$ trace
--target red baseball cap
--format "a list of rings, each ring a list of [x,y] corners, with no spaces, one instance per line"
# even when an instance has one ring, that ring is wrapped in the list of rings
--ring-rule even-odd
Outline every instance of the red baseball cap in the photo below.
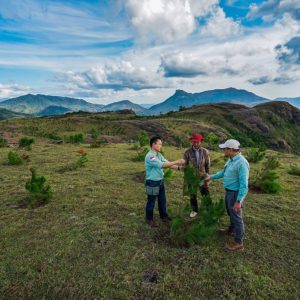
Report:
[[[195,133],[189,138],[191,140],[189,141],[196,142],[201,142],[205,139],[204,138],[201,134]]]

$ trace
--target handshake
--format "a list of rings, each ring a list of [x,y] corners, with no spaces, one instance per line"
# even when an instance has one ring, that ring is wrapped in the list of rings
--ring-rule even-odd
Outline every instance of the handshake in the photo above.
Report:
[[[204,180],[205,182],[209,182],[211,180],[211,176],[210,175],[206,173]]]
[[[174,162],[176,165],[184,165],[185,164],[185,160],[183,159],[179,159]]]

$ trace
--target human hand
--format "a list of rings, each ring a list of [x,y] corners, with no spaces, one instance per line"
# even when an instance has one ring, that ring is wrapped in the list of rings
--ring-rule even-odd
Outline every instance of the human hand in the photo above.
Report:
[[[206,173],[204,181],[205,180],[207,182],[211,180],[211,176],[210,175]]]
[[[184,159],[180,159],[176,161],[176,164],[181,165],[185,164],[185,160]]]
[[[235,212],[239,212],[240,211],[242,206],[240,202],[236,201],[235,201],[233,209]]]

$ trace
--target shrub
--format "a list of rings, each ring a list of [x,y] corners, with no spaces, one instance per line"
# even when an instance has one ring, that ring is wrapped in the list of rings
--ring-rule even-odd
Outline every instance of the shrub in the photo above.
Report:
[[[205,140],[208,144],[210,149],[214,150],[218,149],[218,145],[220,141],[219,137],[215,134],[211,132],[212,133],[210,133],[206,136]]]
[[[143,148],[142,150],[138,152],[137,156],[132,159],[135,163],[136,162],[144,161],[147,154],[149,150],[147,148]]]
[[[257,174],[255,181],[251,185],[252,187],[261,191],[265,193],[278,193],[281,189],[281,187],[277,180],[278,180],[279,176],[277,174],[275,170],[279,165],[279,160],[273,157],[269,157],[264,163],[262,168]]]
[[[149,137],[146,131],[142,130],[144,131],[141,131],[139,138],[139,141],[140,147],[148,146],[150,141],[149,138]]]
[[[32,148],[32,144],[35,142],[33,138],[30,138],[24,137],[20,139],[19,140],[19,147],[24,148],[28,149],[26,150],[31,150]]]
[[[176,217],[172,220],[171,225],[171,236],[174,240],[175,244],[179,246],[190,246],[194,244],[199,244],[203,243],[214,236],[216,232],[219,222],[221,218],[224,214],[225,210],[224,200],[222,198],[217,202],[213,202],[209,195],[202,198],[202,199],[198,215],[198,217],[192,220],[188,217],[190,210],[189,204],[183,209],[182,209]]]
[[[247,151],[246,151],[245,155],[248,161],[251,162],[255,163],[260,161],[264,159],[265,155],[265,150],[263,150],[260,148],[252,148]]]
[[[290,165],[290,167],[288,171],[288,174],[299,176],[300,176],[300,166],[296,165]]]
[[[58,134],[54,133],[50,133],[46,135],[46,137],[52,140],[62,140],[62,139]]]
[[[7,141],[4,137],[0,136],[0,147],[6,147],[7,145]]]
[[[280,166],[280,162],[279,162],[278,158],[277,158],[273,156],[271,157],[270,157],[266,160],[264,164],[265,168],[272,170],[273,170],[279,167]]]
[[[46,185],[46,180],[44,176],[37,176],[35,167],[30,169],[31,173],[31,180],[27,181],[25,186],[26,190],[30,193],[29,197],[26,200],[26,204],[27,204],[31,207],[36,207],[48,203],[51,198],[52,198],[53,194],[49,185]]]
[[[183,140],[182,142],[182,146],[183,148],[187,148],[191,146],[190,143],[190,141],[188,140]]]
[[[175,136],[175,142],[177,147],[180,148],[186,148],[190,147],[190,142],[188,140],[182,139],[181,140],[180,136]]]
[[[280,184],[276,181],[279,177],[275,171],[273,170],[268,170],[264,172],[263,173],[260,178],[259,186],[262,191],[266,193],[277,193],[281,188]]]
[[[173,176],[174,175],[173,170],[168,168],[168,170],[167,168],[164,172],[164,180],[169,181]]]
[[[88,161],[87,153],[85,153],[83,152],[80,156],[78,160],[75,162],[68,164],[64,166],[60,169],[58,170],[61,172],[72,171],[85,166],[85,165]]]
[[[82,133],[77,134],[71,135],[67,137],[67,142],[74,144],[77,144],[84,143],[84,137]]]
[[[25,162],[24,161],[19,155],[19,154],[13,151],[9,151],[8,156],[8,164],[11,165],[21,165]]]
[[[95,140],[98,138],[99,134],[99,132],[95,129],[93,128],[90,133],[91,133],[91,137]]]
[[[90,146],[92,148],[98,148],[104,146],[108,144],[108,141],[106,139],[102,138],[98,140],[94,140]]]

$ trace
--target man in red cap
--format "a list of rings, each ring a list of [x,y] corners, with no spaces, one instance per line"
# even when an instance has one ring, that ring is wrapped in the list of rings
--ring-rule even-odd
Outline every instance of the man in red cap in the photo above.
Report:
[[[189,138],[192,144],[192,146],[185,152],[183,157],[186,165],[191,164],[196,168],[197,175],[199,176],[203,175],[203,179],[205,175],[210,173],[210,159],[208,150],[200,146],[204,138],[201,134],[195,133]],[[190,217],[193,218],[197,215],[198,209],[197,194],[190,194],[190,200],[192,211],[190,214]],[[206,180],[203,185],[199,186],[201,194],[205,196],[209,195],[208,184]]]

